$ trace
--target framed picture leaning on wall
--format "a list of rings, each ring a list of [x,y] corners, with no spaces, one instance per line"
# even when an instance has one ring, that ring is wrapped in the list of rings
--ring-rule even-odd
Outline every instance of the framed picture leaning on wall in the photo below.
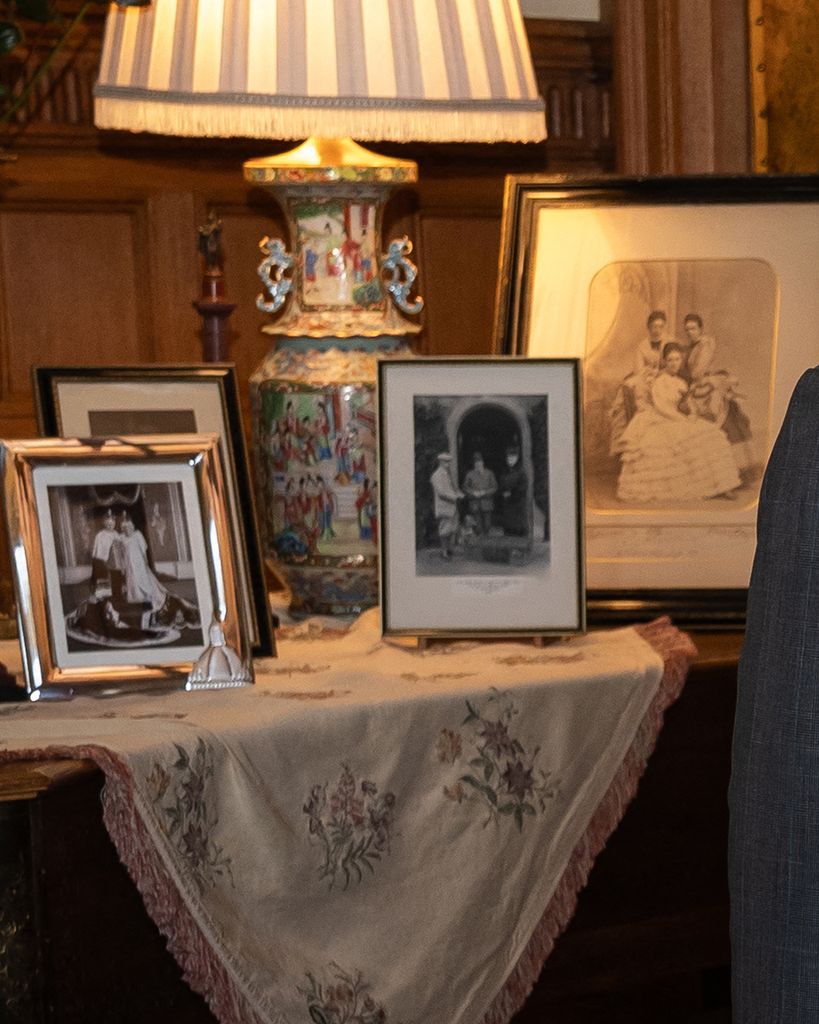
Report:
[[[234,368],[227,364],[196,364],[86,367],[38,367],[33,370],[40,431],[46,437],[98,437],[182,433],[218,433],[225,448],[227,502],[237,549],[240,600],[248,621],[253,651],[258,657],[276,653],[268,599]]]
[[[632,621],[668,612],[680,623],[712,628],[741,626],[755,542],[756,509],[763,470],[795,384],[804,369],[819,362],[819,178],[731,177],[579,180],[511,177],[507,178],[495,336],[496,351],[538,357],[582,357],[588,606],[590,622]]]
[[[424,637],[568,634],[584,630],[583,529],[580,459],[579,369],[577,359],[450,359],[385,360],[379,364],[381,606],[383,633]],[[375,494],[362,499],[361,516],[373,515],[379,504]]]
[[[184,683],[194,664],[214,639],[210,628],[219,625],[224,642],[242,665],[249,657],[246,622],[238,600],[238,578],[222,469],[223,451],[215,434],[91,441],[50,439],[0,442],[0,467],[18,613],[18,628],[27,688],[34,699],[89,687],[120,688],[134,685]]]

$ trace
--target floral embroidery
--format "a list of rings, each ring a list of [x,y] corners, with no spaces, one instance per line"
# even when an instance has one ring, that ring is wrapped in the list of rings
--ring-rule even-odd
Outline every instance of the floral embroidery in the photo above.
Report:
[[[551,654],[547,653],[532,655],[513,655],[494,658],[496,663],[512,667],[523,665],[536,665],[550,663],[569,664],[584,661],[584,653],[579,651],[569,654]]]
[[[214,886],[219,878],[226,877],[234,889],[231,859],[213,839],[213,833],[218,823],[218,816],[206,800],[206,783],[214,774],[212,756],[201,736],[192,757],[181,745],[175,744],[178,756],[170,771],[159,761],[155,761],[147,780],[154,804],[161,813],[160,822],[165,833],[188,863],[193,879],[201,893],[207,885]]]
[[[462,742],[460,734],[449,729],[445,728],[441,730],[436,747],[439,761],[451,764],[453,764],[461,754],[462,750]]]
[[[545,809],[547,800],[554,798],[559,790],[559,781],[552,778],[552,771],[544,771],[535,766],[541,748],[536,748],[528,755],[521,742],[510,733],[510,726],[518,710],[508,694],[493,691],[480,711],[470,700],[466,701],[468,713],[461,726],[463,733],[444,728],[437,737],[436,750],[439,763],[454,764],[467,756],[470,772],[460,775],[454,785],[444,785],[443,790],[447,798],[458,803],[475,798],[486,806],[488,813],[484,826],[503,817],[513,817],[520,832],[525,818]]]
[[[292,677],[294,674],[305,675],[317,674],[329,670],[330,664],[322,665],[313,665],[306,663],[302,665],[282,666],[272,670],[269,670],[267,674],[272,675]]]
[[[474,672],[459,672],[440,673],[424,676],[410,672],[400,674],[400,678],[406,681],[414,683],[423,681],[436,682],[450,680],[458,680],[471,677],[478,674]]]
[[[330,699],[336,697],[349,695],[351,691],[347,690],[337,691],[334,689],[323,691],[266,691],[262,690],[258,692],[258,696],[262,697],[305,701]]]
[[[390,843],[394,820],[396,797],[390,792],[380,795],[374,782],[364,779],[357,787],[355,778],[347,765],[343,765],[341,775],[333,790],[328,794],[328,783],[313,785],[303,810],[309,819],[309,833],[319,841],[323,849],[324,858],[319,870],[319,878],[329,878],[331,889],[339,877],[343,877],[345,891],[354,875],[361,883],[364,867],[374,873],[374,863],[390,852]]]
[[[346,972],[335,963],[331,962],[332,979],[323,983],[311,973],[307,972],[309,984],[306,988],[298,987],[298,991],[305,997],[310,1018],[316,1024],[387,1024],[387,1015],[382,1005],[377,1003],[371,993],[371,985],[363,980],[361,972],[357,971],[353,974]]]

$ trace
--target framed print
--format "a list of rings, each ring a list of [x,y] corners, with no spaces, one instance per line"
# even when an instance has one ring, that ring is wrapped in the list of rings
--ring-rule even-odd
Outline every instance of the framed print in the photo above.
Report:
[[[429,636],[557,635],[582,631],[585,626],[582,495],[580,458],[579,368],[577,359],[431,359],[388,360],[379,363],[379,428],[381,479],[381,610],[383,633]]]
[[[80,367],[38,367],[33,370],[40,431],[46,437],[106,437],[186,433],[217,433],[225,446],[227,461],[227,499],[233,535],[236,539],[240,600],[247,619],[254,654],[261,656],[275,654],[275,644],[265,580],[234,369],[228,364]]]
[[[213,640],[211,629],[216,622],[229,649],[244,664],[249,656],[246,623],[237,600],[237,572],[226,501],[221,449],[217,435],[180,435],[167,439],[149,437],[88,443],[78,440],[5,441],[0,444],[0,466],[18,612],[18,628],[27,688],[33,699],[89,686],[108,687],[186,680],[194,663]]]
[[[573,356],[583,358],[584,459],[588,608],[590,622],[632,621],[666,612],[682,623],[710,629],[743,625],[745,600],[755,545],[756,510],[763,471],[797,379],[806,368],[819,362],[819,269],[819,178],[734,177],[573,180],[511,177],[507,179],[495,336],[496,351],[534,357]]]

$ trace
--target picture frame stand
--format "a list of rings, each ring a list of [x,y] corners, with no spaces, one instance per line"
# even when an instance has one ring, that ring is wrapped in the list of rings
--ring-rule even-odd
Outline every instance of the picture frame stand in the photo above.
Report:
[[[485,638],[483,642],[499,643],[504,642],[530,643],[537,648],[542,648],[564,638],[560,637],[541,635],[523,636],[510,634],[508,637],[496,636]],[[424,652],[437,644],[447,644],[469,639],[460,634],[451,636],[437,636],[433,637],[421,636],[416,637],[416,647],[419,652]]]

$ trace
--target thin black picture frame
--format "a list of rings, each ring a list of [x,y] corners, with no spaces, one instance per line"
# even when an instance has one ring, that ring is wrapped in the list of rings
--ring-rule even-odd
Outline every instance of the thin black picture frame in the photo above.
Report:
[[[537,359],[493,358],[488,356],[384,360],[378,364],[378,381],[380,492],[379,497],[381,617],[383,635],[425,638],[566,636],[586,631],[579,366],[576,359]],[[441,399],[446,409],[442,421],[456,479],[466,473],[465,450],[461,445],[467,419],[487,409],[497,410],[494,418],[506,418],[527,475],[527,536],[509,537],[505,526],[455,541],[453,560],[443,565],[418,516],[432,507],[419,494],[439,458],[427,442],[434,436],[421,428],[418,407]],[[532,527],[536,487],[533,459],[541,437],[548,439],[542,452],[545,505],[541,514],[549,525],[547,544],[537,545]],[[465,503],[456,516],[461,527],[468,527]],[[497,586],[504,588],[505,600],[497,600]],[[503,490],[503,477],[497,476],[499,498]]]

